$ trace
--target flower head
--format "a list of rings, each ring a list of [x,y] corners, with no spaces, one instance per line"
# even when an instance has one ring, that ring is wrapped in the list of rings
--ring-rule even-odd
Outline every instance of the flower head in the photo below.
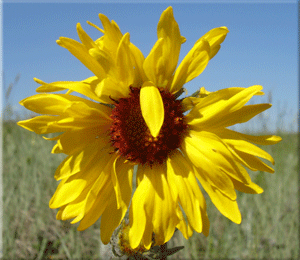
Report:
[[[60,208],[56,218],[62,220],[73,219],[71,223],[81,222],[78,229],[85,230],[101,217],[101,238],[104,243],[108,243],[113,232],[118,227],[129,209],[129,226],[127,234],[131,248],[142,247],[149,250],[154,233],[156,245],[165,244],[173,235],[176,228],[180,230],[185,238],[189,238],[194,230],[209,235],[209,225],[205,200],[197,182],[197,179],[220,212],[235,223],[241,223],[241,216],[236,200],[236,190],[248,193],[262,193],[262,188],[252,182],[245,168],[270,172],[275,171],[258,157],[265,159],[274,164],[273,157],[253,144],[268,145],[278,143],[282,138],[275,136],[253,136],[239,133],[227,128],[232,125],[245,122],[270,107],[271,104],[245,105],[255,95],[262,95],[262,87],[257,85],[247,88],[237,87],[219,90],[211,93],[202,88],[195,95],[180,99],[185,84],[200,74],[218,51],[228,32],[226,26],[213,29],[200,38],[177,67],[181,45],[186,41],[181,35],[170,6],[162,14],[157,27],[158,39],[146,59],[136,46],[131,43],[129,32],[123,35],[115,22],[100,14],[103,29],[89,23],[105,35],[95,41],[90,38],[78,23],[77,30],[81,43],[68,38],[61,37],[56,43],[67,49],[85,65],[94,75],[82,81],[56,82],[48,83],[35,79],[41,86],[36,90],[43,93],[24,99],[20,103],[28,109],[44,115],[18,122],[19,125],[38,134],[60,133],[57,137],[47,139],[57,141],[51,153],[63,153],[68,155],[55,172],[55,179],[60,182],[50,202],[50,208]],[[133,169],[137,165],[136,186],[134,193],[132,187]],[[50,94],[61,90],[67,90],[66,94]],[[72,92],[83,94],[86,98],[71,95]]]

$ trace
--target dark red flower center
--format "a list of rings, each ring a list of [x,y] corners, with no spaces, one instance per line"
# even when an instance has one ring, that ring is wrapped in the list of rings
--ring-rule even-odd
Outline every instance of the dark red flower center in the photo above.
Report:
[[[130,87],[131,92],[129,98],[122,98],[116,101],[114,109],[112,111],[111,117],[113,120],[110,130],[111,142],[116,151],[117,151],[128,160],[140,164],[147,164],[151,165],[155,163],[163,163],[166,159],[170,152],[180,147],[183,138],[187,131],[188,126],[184,117],[181,101],[177,100],[175,96],[163,90],[160,91],[164,106],[164,121],[158,136],[154,138],[150,133],[142,115],[140,105],[140,89],[136,88]]]

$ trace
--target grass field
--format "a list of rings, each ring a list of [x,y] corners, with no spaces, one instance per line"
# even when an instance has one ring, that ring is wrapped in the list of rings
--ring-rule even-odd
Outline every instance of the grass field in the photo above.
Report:
[[[44,140],[42,137],[18,127],[14,122],[6,122],[3,126],[3,200],[4,210],[3,255],[5,259],[48,259],[101,259],[99,221],[87,230],[80,232],[76,230],[78,225],[72,225],[55,219],[57,210],[50,209],[48,203],[56,188],[57,184],[53,177],[55,170],[65,156],[49,154],[54,142]],[[297,259],[299,255],[299,221],[298,176],[299,170],[298,157],[298,134],[293,134],[278,133],[284,140],[277,145],[264,148],[276,159],[275,174],[256,172],[251,173],[252,180],[264,188],[264,194],[256,195],[238,193],[238,202],[243,220],[240,225],[234,224],[219,213],[212,203],[207,198],[208,214],[211,224],[209,237],[207,238],[200,234],[195,233],[191,239],[187,241],[177,232],[168,246],[185,246],[185,248],[169,259],[197,259],[201,258],[210,259],[243,259],[247,258],[256,259],[281,259],[290,258]]]

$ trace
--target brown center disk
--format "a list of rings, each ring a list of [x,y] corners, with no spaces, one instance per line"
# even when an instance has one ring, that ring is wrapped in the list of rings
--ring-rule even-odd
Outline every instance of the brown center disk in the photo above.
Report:
[[[151,165],[156,162],[162,164],[166,159],[169,153],[179,147],[184,136],[187,132],[188,126],[184,119],[182,105],[180,100],[176,100],[175,96],[163,90],[160,91],[164,106],[164,121],[159,134],[156,138],[152,136],[142,116],[140,105],[140,89],[136,88],[130,87],[131,92],[129,98],[122,98],[116,101],[114,109],[112,111],[111,118],[114,120],[110,129],[111,142],[115,149],[117,151],[128,160],[140,164],[147,164]]]

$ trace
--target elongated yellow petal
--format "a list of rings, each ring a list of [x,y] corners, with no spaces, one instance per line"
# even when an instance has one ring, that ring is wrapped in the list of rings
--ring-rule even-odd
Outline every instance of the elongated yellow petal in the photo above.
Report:
[[[126,164],[124,163],[125,159],[121,157],[117,157],[117,158],[114,162],[113,166],[111,170],[111,176],[112,182],[114,186],[116,198],[117,207],[118,209],[124,206],[123,196],[122,195],[122,191],[127,193],[124,195],[128,195],[126,196],[130,201],[132,187],[131,186],[132,183],[133,167],[131,164]],[[124,190],[124,185],[127,183],[129,185],[130,189]],[[124,181],[122,181],[121,177],[123,177]]]
[[[101,216],[103,212],[110,203],[113,198],[111,194],[114,194],[114,190],[113,185],[111,181],[111,176],[110,172],[116,157],[111,155],[108,149],[104,149],[99,157],[102,160],[98,160],[98,163],[95,163],[96,167],[97,174],[94,174],[96,178],[93,182],[92,186],[89,191],[86,197],[84,209],[82,213],[84,216],[77,230],[83,230],[91,225]],[[95,204],[99,207],[96,208],[97,209],[95,214]],[[94,211],[91,210],[94,209]]]
[[[110,203],[103,213],[101,220],[101,224],[100,229],[101,239],[104,244],[108,243],[112,234],[117,227],[121,222],[125,215],[130,202],[132,190],[132,184],[133,166],[129,164],[124,164],[124,159],[121,158],[114,162],[114,166],[112,170],[112,174],[116,174],[116,170],[119,175],[115,175],[116,179],[116,183],[112,177],[112,182],[114,186],[115,190],[115,195],[111,195],[112,198]],[[116,188],[117,184],[120,187]]]
[[[151,245],[151,238],[153,231],[155,234],[155,241],[159,244],[163,244],[171,238],[179,221],[176,212],[176,205],[170,191],[171,188],[166,179],[165,168],[155,166],[151,168],[147,166],[139,166],[138,174],[141,181],[134,194],[132,200],[132,204],[130,212],[130,219],[131,221],[129,235],[129,241],[132,247],[135,248],[139,245],[142,238],[146,249],[149,249]]]
[[[101,14],[99,14],[99,18],[101,21],[104,29],[103,46],[113,53],[116,53],[119,43],[122,37],[122,34],[117,24],[113,21],[109,21],[109,20],[105,15]]]
[[[106,154],[103,152],[110,148],[107,142],[100,142],[103,140],[100,140],[96,139],[92,144],[77,152],[67,157],[59,166],[56,171],[54,176],[56,180],[60,180],[66,178],[79,172],[85,170],[86,167],[91,167],[90,163],[93,162],[94,164],[94,159],[97,161],[98,160],[94,158],[103,157],[106,157]],[[107,148],[103,151],[101,150],[105,147]]]
[[[271,155],[267,153],[267,152],[256,146],[246,141],[240,140],[226,140],[226,144],[227,143],[233,146],[234,148],[235,149],[245,153],[260,157],[270,161],[273,165],[275,162]]]
[[[164,119],[164,107],[162,98],[160,93],[157,87],[156,87],[150,82],[145,82],[140,91],[140,103],[142,115],[149,129],[151,134],[153,137],[157,137],[159,133],[163,123]]]
[[[163,55],[161,62],[156,65],[159,66],[158,71],[163,71],[164,76],[167,80],[171,77],[177,65],[179,57],[180,50],[182,42],[182,38],[180,34],[179,27],[177,23],[174,18],[173,13],[172,7],[168,7],[162,14],[159,21],[157,28],[157,33],[158,39],[163,38],[164,42],[162,55]],[[156,85],[160,86],[164,84],[163,77]]]
[[[254,105],[249,105],[245,106],[240,109],[233,112],[221,118],[220,119],[219,121],[214,124],[214,128],[221,127],[227,127],[235,124],[247,122],[248,121],[258,114],[270,108],[272,104],[258,104]]]
[[[184,151],[192,162],[197,168],[202,169],[202,171],[206,173],[208,182],[212,185],[220,190],[224,194],[233,200],[236,199],[236,194],[234,190],[234,187],[230,179],[222,170],[223,167],[231,168],[233,172],[235,172],[234,168],[228,163],[224,157],[217,152],[217,147],[210,145],[208,147],[206,142],[202,142],[200,138],[186,138],[184,145]],[[214,155],[214,157],[210,157],[209,155]]]
[[[144,205],[144,201],[147,196],[148,190],[150,188],[148,188],[150,184],[148,179],[146,179],[143,183],[138,186],[140,188],[135,191],[135,192],[133,196],[131,205],[130,210],[130,220],[132,221],[130,225],[129,240],[130,244],[132,248],[136,248],[140,243],[142,239],[146,226],[147,219],[145,210],[141,210],[141,205]],[[151,202],[152,198],[150,198],[150,203],[153,203]],[[149,248],[152,245],[150,244]],[[145,182],[147,181],[148,183]]]
[[[234,200],[232,200],[223,194],[216,188],[210,185],[206,178],[204,174],[202,174],[196,170],[195,169],[195,173],[198,179],[205,190],[207,192],[213,203],[224,216],[228,218],[235,223],[240,224],[242,219],[241,214],[239,210],[237,202]]]
[[[203,99],[203,102],[198,103],[191,111],[187,116],[188,124],[195,126],[195,127],[204,129],[213,128],[215,123],[219,121],[219,118],[223,118],[229,114],[242,108],[251,98],[254,95],[262,89],[262,86],[257,85],[244,89],[232,96],[227,95],[233,90],[227,89],[219,92],[219,91],[212,93]],[[215,97],[219,94],[219,97]]]
[[[145,59],[144,56],[140,50],[136,46],[131,43],[129,47],[131,47],[130,48],[134,63],[134,68],[135,78],[133,86],[136,87],[137,87],[141,86],[143,82],[147,81],[147,79],[145,73],[143,69],[143,64]]]
[[[99,83],[95,89],[95,92],[101,101],[102,102],[108,104],[114,104],[115,100],[117,100],[121,98],[125,98],[129,96],[130,91],[128,87],[123,84],[123,82],[117,82],[115,78],[111,77],[107,77]]]
[[[37,94],[20,101],[20,104],[26,108],[34,112],[42,114],[57,115],[73,116],[80,117],[85,117],[98,114],[104,117],[109,120],[109,116],[111,112],[111,109],[98,103],[93,102],[83,98],[71,95],[65,94]]]
[[[91,114],[87,118],[76,117],[70,116],[72,117],[58,116],[38,116],[27,120],[19,121],[17,124],[28,130],[32,131],[38,134],[45,134],[49,133],[62,132],[66,131],[70,129],[83,129],[89,127],[99,127],[102,125],[106,126],[111,121],[106,118],[103,118],[98,112]]]
[[[235,96],[245,90],[246,90],[246,88],[238,87],[231,87],[233,88],[228,88],[219,90],[214,92],[207,93],[207,91],[206,90],[201,88],[199,95],[204,94],[204,98],[200,98],[198,103],[202,102],[201,103],[201,104],[197,105],[203,109],[208,107],[216,103],[220,102],[224,102]],[[264,95],[264,93],[258,90],[256,90],[254,94],[255,95]],[[259,88],[262,89],[262,87]]]
[[[126,212],[126,207],[125,211],[121,208],[117,208],[116,196],[110,196],[108,204],[101,217],[100,230],[101,242],[102,240],[103,244],[108,244],[113,233],[116,228],[120,225],[123,218]]]
[[[175,196],[179,198],[178,199],[186,215],[189,222],[193,229],[200,233],[202,232],[201,209],[200,211],[201,192],[194,174],[191,168],[184,158],[180,152],[176,151],[172,155],[172,157],[168,159],[167,164],[168,173],[167,177],[173,192],[175,192]]]
[[[21,121],[20,120],[17,124],[22,127],[30,131],[34,132],[38,134],[43,134],[59,132],[63,132],[70,128],[71,127],[69,127],[65,125],[60,125],[56,122],[63,118],[62,117],[54,116],[38,116],[33,118]]]
[[[129,48],[130,42],[130,37],[129,33],[125,33],[127,34],[124,34],[119,44],[117,51],[116,59],[118,71],[119,80],[125,83],[124,84],[128,89],[128,86],[132,85],[134,81],[134,66],[131,55],[130,46]]]
[[[89,50],[89,55],[91,55],[102,67],[106,74],[106,76],[113,74],[116,70],[115,57],[111,55],[112,54],[108,52],[103,50],[98,47],[94,47],[90,49]]]
[[[208,43],[204,38],[202,40],[195,44],[193,48],[189,52],[182,61],[176,70],[172,83],[170,90],[171,94],[177,92],[183,85],[196,77],[200,75],[207,65],[209,61],[209,57],[210,47]]]
[[[73,154],[86,148],[87,146],[98,142],[99,146],[96,149],[100,149],[106,145],[110,142],[109,138],[104,133],[109,129],[109,125],[100,128],[98,127],[94,127],[81,129],[73,130],[68,131],[59,136],[57,143],[52,149],[52,153],[63,153],[68,155]]]
[[[191,139],[188,137],[186,138],[188,142],[199,150],[200,153],[204,155],[217,165],[222,171],[233,178],[234,178],[245,183],[249,183],[250,179],[249,175],[244,168],[239,165],[235,160],[231,152],[221,139],[216,135],[212,133],[204,131],[199,132],[197,131],[191,131]]]
[[[162,14],[160,20],[158,24],[157,31],[158,40],[145,60],[144,65],[144,71],[147,76],[156,86],[161,87],[165,87],[170,80],[177,65],[179,56],[180,48],[183,40],[180,34],[179,28],[177,23],[174,18],[173,13],[172,7],[168,7]]]
[[[101,216],[108,205],[111,201],[113,192],[114,192],[112,184],[110,178],[104,178],[110,175],[103,171],[98,178],[95,183],[100,184],[100,188],[93,185],[88,194],[86,198],[85,203],[84,211],[82,211],[83,217],[78,228],[79,231],[85,230],[97,221]]]
[[[87,79],[82,81],[62,81],[58,82],[46,83],[36,78],[33,79],[38,83],[42,85],[35,90],[38,92],[54,92],[63,90],[68,89],[74,91],[83,95],[96,101],[101,102],[101,101],[97,96],[94,91],[95,88],[100,81],[97,77],[91,77]]]
[[[211,30],[201,37],[197,42],[204,38],[207,40],[210,46],[210,52],[209,54],[211,60],[215,55],[216,55],[219,50],[221,46],[219,45],[225,40],[227,33],[230,31],[226,28],[228,27],[218,27],[220,28],[215,28]]]
[[[98,193],[98,196],[102,198],[101,199],[95,200],[93,201],[92,205],[89,209],[84,212],[84,216],[81,221],[79,226],[77,227],[78,231],[81,231],[86,229],[95,223],[101,216],[106,208],[109,201],[111,197],[112,191],[113,193],[113,188],[111,183],[106,183],[106,187],[105,185],[102,190]]]
[[[246,164],[243,164],[247,167],[252,170],[256,171],[258,170],[267,172],[272,173],[274,173],[274,169],[273,168],[269,166],[261,160],[250,153],[241,152],[233,147],[236,153]],[[270,155],[271,159],[272,161],[273,159]]]
[[[189,239],[192,235],[193,234],[193,230],[190,225],[190,224],[186,222],[182,212],[178,205],[177,210],[177,214],[180,220],[180,221],[176,227],[177,228],[179,229],[184,237],[184,238]]]
[[[263,189],[259,186],[256,184],[252,182],[248,184],[241,183],[234,179],[231,179],[234,185],[235,189],[241,192],[255,194],[259,194],[263,192]]]
[[[54,194],[49,203],[49,207],[52,208],[57,208],[67,204],[71,202],[77,198],[81,193],[86,186],[87,184],[87,180],[79,178],[77,178],[82,174],[78,174],[79,176],[75,175],[69,177],[66,181],[62,181],[58,186],[55,193]]]
[[[229,129],[224,129],[215,129],[214,131],[220,138],[225,139],[243,140],[257,144],[262,145],[270,145],[275,144],[281,141],[282,139],[281,137],[273,135],[254,136],[240,133]]]
[[[75,218],[69,223],[74,224],[81,220],[81,219],[77,217],[80,213],[82,210],[83,206],[85,202],[83,199],[85,195],[83,192],[82,192],[80,196],[75,200],[64,207],[64,211],[63,211],[61,216],[61,220],[65,220]]]
[[[83,45],[84,44],[88,50],[89,49],[96,47],[94,46],[96,46],[94,42],[90,36],[83,30],[80,24],[81,23],[77,23],[77,27],[76,25],[78,35]]]
[[[97,79],[103,79],[106,75],[105,71],[102,66],[98,63],[98,61],[91,56],[90,55],[87,48],[82,44],[72,39],[67,38],[63,37],[60,37],[58,41],[57,39],[57,44],[67,49],[78,59],[90,70],[99,78]]]
[[[158,67],[156,63],[161,63],[164,40],[163,38],[159,38],[155,44],[154,45],[149,54],[146,58],[143,64],[143,69],[145,73],[149,80],[153,82],[154,84],[158,86],[159,78],[158,80],[158,75],[162,76],[163,72],[158,70],[163,68],[162,67]],[[162,82],[162,85],[166,85],[168,81],[164,78],[165,81]],[[159,80],[162,81],[162,79]]]

